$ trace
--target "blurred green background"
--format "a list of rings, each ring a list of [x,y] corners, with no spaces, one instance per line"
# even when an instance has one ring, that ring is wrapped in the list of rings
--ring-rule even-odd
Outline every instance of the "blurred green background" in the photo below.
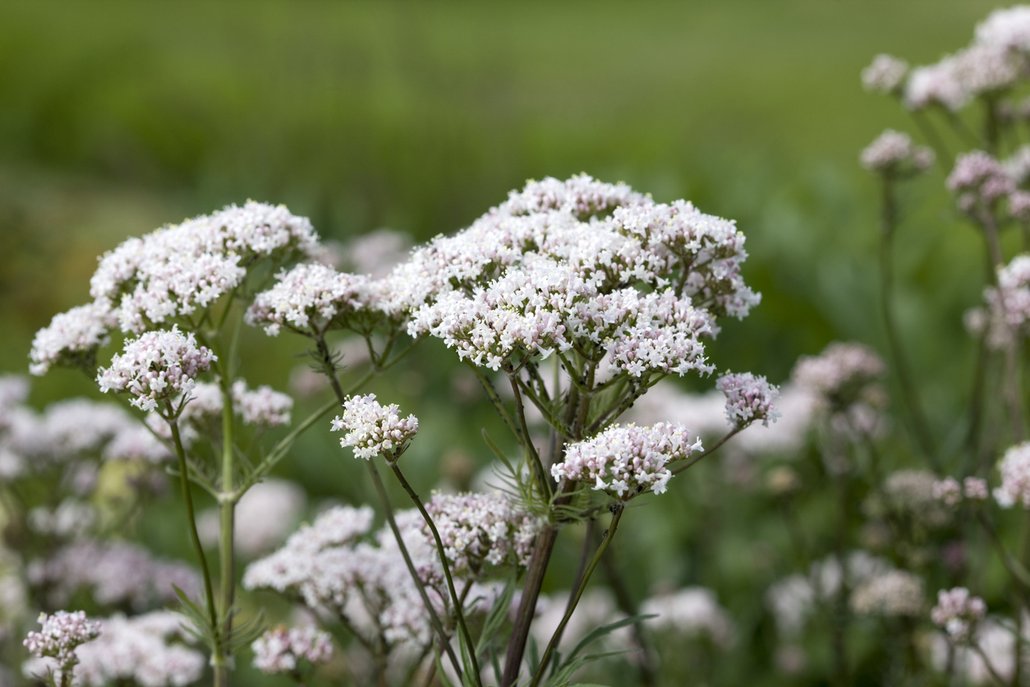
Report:
[[[863,92],[858,74],[877,52],[894,53],[914,63],[930,62],[968,42],[975,23],[998,4],[976,0],[722,0],[708,3],[217,3],[7,2],[0,4],[0,257],[0,370],[24,371],[32,334],[58,312],[85,301],[97,256],[131,235],[249,198],[282,203],[311,218],[323,236],[342,239],[381,227],[408,231],[420,239],[461,228],[528,179],[587,172],[604,180],[621,180],[662,200],[689,198],[706,211],[736,219],[748,238],[747,278],[765,299],[747,320],[727,326],[712,352],[718,365],[785,380],[796,358],[837,339],[858,339],[885,350],[876,299],[877,186],[857,164],[859,150],[886,127],[914,129],[895,102]],[[905,223],[898,238],[902,327],[936,427],[942,430],[968,390],[972,352],[961,326],[961,312],[980,300],[981,260],[977,238],[950,213],[940,168],[904,192]],[[671,503],[670,518],[624,538],[669,577],[731,587],[784,542],[776,526],[746,504],[731,517],[751,523],[751,536],[706,565],[692,532],[719,530],[719,521],[690,522],[700,511]],[[468,429],[465,450],[476,453],[478,425],[492,422],[485,410],[472,420],[456,403],[413,406],[430,428],[416,450],[423,456],[446,454],[455,424]],[[306,437],[299,456],[283,470],[319,495],[361,494],[362,486],[324,477],[332,440]],[[250,379],[283,387],[303,345],[286,337],[270,342],[255,332],[246,350],[257,362]],[[451,399],[447,369],[413,364],[380,384],[401,395]],[[72,393],[96,393],[91,385],[73,372],[56,372],[34,383],[33,401],[41,403]],[[725,599],[732,610],[754,618],[761,600]],[[702,507],[713,495],[685,486]],[[177,541],[169,547],[188,557],[187,546]],[[432,484],[428,465],[420,484]]]

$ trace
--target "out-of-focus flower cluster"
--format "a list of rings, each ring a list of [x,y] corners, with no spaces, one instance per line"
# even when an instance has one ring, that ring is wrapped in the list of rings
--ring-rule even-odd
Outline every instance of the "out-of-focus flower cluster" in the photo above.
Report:
[[[297,672],[305,664],[315,665],[327,662],[332,658],[333,652],[332,640],[329,634],[312,627],[298,627],[288,628],[280,626],[266,631],[252,645],[255,667],[267,674],[283,673],[288,674]]]

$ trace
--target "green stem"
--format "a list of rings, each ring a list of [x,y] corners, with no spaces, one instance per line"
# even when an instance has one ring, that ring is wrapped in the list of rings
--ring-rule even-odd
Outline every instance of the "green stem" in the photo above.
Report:
[[[407,480],[395,461],[388,461],[394,474],[418,511],[431,532],[443,570],[449,594],[454,610],[462,637],[468,649],[468,654],[473,672],[473,679],[476,685],[481,685],[481,674],[475,652],[475,645],[466,623],[462,601],[456,590],[446,554],[446,549],[435,523],[423,504],[421,499]]]
[[[378,471],[373,461],[369,460],[367,464],[369,473],[384,510],[385,516],[407,567],[429,616],[432,625],[440,640],[441,646],[447,655],[457,675],[462,675],[461,665],[450,644],[448,635],[425,589],[425,585],[417,571],[396,521],[390,500]]]
[[[558,642],[574,612],[584,592],[592,574],[603,557],[610,543],[616,532],[625,507],[620,503],[614,506],[611,522],[608,529],[605,533],[599,546],[584,573],[582,579],[557,628],[551,638],[541,658],[540,664],[530,683],[530,687],[537,687],[547,671],[548,664],[557,647]]]
[[[212,650],[213,654],[213,664],[218,665],[224,662],[220,632],[217,619],[217,610],[211,576],[205,552],[197,529],[195,511],[189,484],[187,464],[185,450],[183,446],[177,420],[173,419],[168,421],[179,466],[181,495],[186,506],[191,540],[200,564],[211,631],[214,633]]]
[[[215,661],[216,685],[229,685],[229,672],[232,667],[232,638],[236,581],[235,568],[235,509],[239,496],[234,491],[234,405],[231,388],[231,381],[227,375],[221,375],[220,380],[222,399],[222,435],[221,478],[219,502],[219,518],[220,526],[219,547],[220,569],[220,598],[222,621],[221,639],[226,662],[220,664]]]
[[[893,304],[894,287],[893,240],[898,221],[897,201],[893,179],[884,175],[882,182],[881,240],[880,244],[881,308],[889,349],[904,401],[909,413],[912,431],[918,443],[934,470],[940,472],[942,468],[937,457],[925,413],[914,384],[897,325]]]
[[[515,378],[515,373],[511,372],[508,376],[514,399],[514,403],[519,424],[520,432],[516,435],[521,437],[524,448],[535,473],[542,493],[548,500],[553,495],[551,481],[543,466],[539,455],[531,437],[525,415],[525,411],[519,385]]]

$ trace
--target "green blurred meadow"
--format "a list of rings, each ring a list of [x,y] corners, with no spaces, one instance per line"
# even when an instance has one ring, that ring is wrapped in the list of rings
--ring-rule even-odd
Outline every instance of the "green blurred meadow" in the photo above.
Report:
[[[0,3],[0,325],[0,370],[23,372],[32,335],[57,312],[86,301],[96,257],[129,236],[249,198],[287,204],[294,213],[310,216],[323,237],[342,239],[386,226],[422,239],[461,228],[528,179],[586,172],[608,181],[622,180],[663,200],[686,197],[708,212],[737,219],[748,238],[747,278],[764,300],[747,320],[727,327],[712,351],[718,366],[785,379],[798,355],[816,352],[834,339],[856,339],[885,350],[877,305],[877,186],[857,165],[858,151],[885,127],[915,130],[895,102],[863,92],[858,73],[879,51],[926,63],[968,42],[974,23],[999,4],[980,0],[723,0],[716,2],[639,3],[11,2]],[[714,586],[750,639],[749,650],[719,670],[720,684],[780,684],[770,672],[771,630],[758,624],[763,600],[732,593],[784,569],[782,529],[762,504],[739,499],[732,510],[719,507],[719,496],[688,483],[651,518],[626,518],[625,555],[657,576]],[[937,208],[948,207],[940,169],[905,190],[906,221],[898,238],[902,327],[936,429],[941,433],[969,390],[971,354],[960,314],[979,300],[981,257],[974,232]],[[477,430],[495,422],[485,408],[462,406],[449,382],[454,363],[431,343],[401,371],[376,383],[421,416],[426,430],[412,450],[415,480],[428,491],[441,460],[454,471],[488,464]],[[303,482],[315,497],[364,501],[364,482],[325,432],[305,437],[280,473]],[[253,381],[284,387],[302,344],[251,333],[244,346]],[[74,372],[59,371],[34,382],[33,401],[41,404],[69,394],[95,394],[95,387]],[[143,524],[157,547],[189,557],[185,537],[168,518]],[[721,531],[736,534],[717,548]]]

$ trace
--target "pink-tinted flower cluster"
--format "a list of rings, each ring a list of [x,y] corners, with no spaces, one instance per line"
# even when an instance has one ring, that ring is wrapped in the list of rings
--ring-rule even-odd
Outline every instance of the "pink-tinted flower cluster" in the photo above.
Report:
[[[275,284],[269,289],[259,294],[246,313],[246,321],[253,326],[261,326],[268,335],[276,336],[283,327],[309,335],[321,335],[337,318],[345,318],[364,308],[372,307],[370,281],[367,277],[338,272],[332,268],[318,263],[305,263],[280,273]]]
[[[126,342],[122,353],[114,356],[109,367],[100,369],[96,379],[102,392],[125,392],[131,395],[130,404],[144,411],[157,411],[159,405],[187,395],[191,392],[199,375],[207,371],[215,359],[215,355],[205,347],[197,345],[195,336],[191,333],[183,334],[176,326],[171,329],[148,332]]]
[[[1030,442],[1023,442],[1007,449],[1000,463],[1001,483],[994,491],[994,496],[999,505],[1006,508],[1019,505],[1030,509]]]
[[[885,373],[885,366],[881,358],[868,347],[857,343],[831,343],[817,356],[804,356],[799,359],[793,372],[794,383],[814,393],[834,409],[850,405],[867,393]]]
[[[997,271],[998,285],[986,288],[984,294],[986,309],[984,313],[986,320],[982,323],[986,328],[987,343],[996,350],[1014,346],[1026,338],[1030,324],[1030,254],[1020,254]]]
[[[935,157],[931,149],[914,144],[909,135],[888,129],[882,133],[861,152],[860,161],[863,167],[870,171],[889,176],[908,176],[925,170],[932,165]]]
[[[869,91],[887,94],[898,94],[902,88],[910,66],[904,61],[887,54],[881,54],[876,56],[870,64],[863,70],[861,75],[863,86]]]
[[[344,411],[343,415],[334,418],[331,426],[332,431],[343,431],[346,435],[339,441],[342,447],[352,447],[355,458],[370,459],[381,454],[392,460],[398,457],[418,431],[418,419],[412,414],[402,419],[399,407],[395,404],[384,406],[378,403],[375,394],[348,397],[343,405]]]
[[[964,642],[970,639],[978,623],[984,619],[987,609],[985,602],[981,598],[974,596],[965,587],[956,587],[951,589],[939,591],[937,603],[931,610],[931,619],[933,623],[945,631],[952,642]]]
[[[103,306],[94,303],[79,306],[54,316],[48,326],[38,331],[33,340],[30,352],[30,372],[34,375],[43,375],[53,366],[82,367],[89,370],[94,363],[97,350],[109,342],[110,314]]]
[[[289,628],[278,626],[267,631],[251,644],[254,655],[254,667],[267,674],[293,673],[299,670],[305,664],[315,665],[328,662],[332,658],[333,652],[332,640],[328,634],[313,627],[299,627]]]
[[[976,151],[959,156],[947,180],[947,187],[955,196],[958,207],[965,212],[972,212],[978,208],[990,206],[998,201],[1008,197],[1016,190],[1015,184],[1005,168],[999,161],[982,151]]]
[[[77,661],[74,651],[80,646],[97,638],[101,630],[100,624],[87,618],[83,611],[58,611],[52,615],[41,613],[38,619],[41,629],[29,632],[23,643],[28,652],[38,658],[54,658],[62,669],[67,669]]]
[[[552,466],[551,471],[555,480],[573,480],[587,482],[595,490],[603,491],[622,501],[649,490],[659,494],[664,493],[672,473],[667,464],[689,457],[702,449],[700,438],[692,437],[684,426],[665,423],[659,423],[649,427],[614,425],[593,438],[569,445],[562,461]]]
[[[260,259],[283,260],[295,255],[311,254],[318,242],[308,219],[291,215],[286,208],[251,201],[242,206],[230,206],[217,212],[163,228],[139,238],[130,239],[102,257],[91,282],[91,293],[97,304],[110,310],[124,332],[139,332],[175,318],[187,317],[209,306],[241,284],[250,266]]]
[[[391,531],[384,528],[369,538],[373,516],[371,508],[335,507],[292,535],[281,549],[249,566],[244,574],[243,586],[248,589],[266,588],[303,600],[307,606],[321,615],[328,614],[341,617],[371,642],[383,637],[391,645],[400,644],[422,646],[430,637],[428,615]],[[431,597],[443,600],[447,596],[442,584],[443,578],[435,548],[422,531],[423,520],[416,510],[397,512],[397,523],[423,583],[434,589]]]
[[[758,420],[767,426],[770,420],[776,420],[774,404],[779,394],[779,389],[768,382],[767,378],[749,373],[724,374],[717,380],[716,388],[726,396],[725,415],[731,426],[737,428],[743,428]]]
[[[455,494],[434,493],[426,507],[440,535],[449,564],[456,574],[479,573],[486,565],[497,566],[507,564],[523,566],[528,564],[535,538],[541,527],[541,521],[521,508],[507,495],[495,492],[488,494],[469,493]],[[430,535],[427,527],[424,534]]]
[[[987,499],[989,494],[986,480],[974,477],[965,477],[961,483],[954,478],[948,477],[934,482],[932,494],[934,498],[949,506],[959,505],[963,498],[972,501],[982,501]]]

